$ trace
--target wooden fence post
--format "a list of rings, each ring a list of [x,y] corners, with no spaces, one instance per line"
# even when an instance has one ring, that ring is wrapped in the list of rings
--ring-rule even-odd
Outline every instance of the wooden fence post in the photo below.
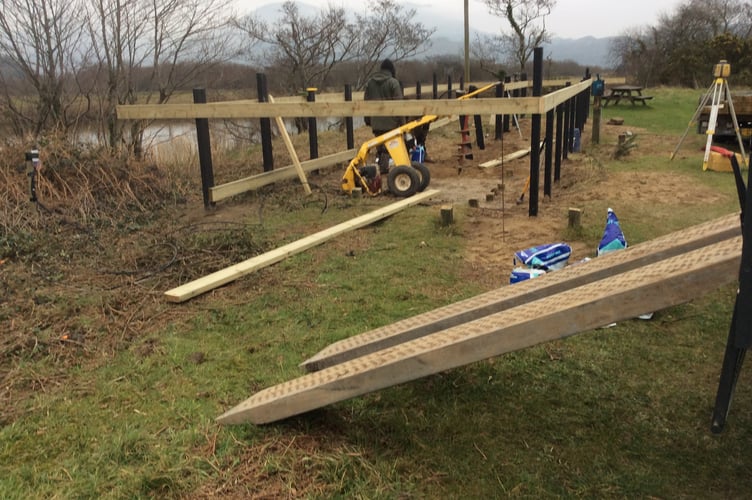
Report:
[[[510,116],[511,115],[507,114],[503,116],[503,120],[502,131],[506,133],[510,131]],[[506,76],[504,79],[504,83],[510,83],[512,80],[510,76]]]
[[[564,110],[563,117],[563,123],[564,127],[563,132],[562,155],[562,159],[567,159],[570,148],[570,146],[572,135],[571,137],[572,132],[570,126],[570,110],[571,112],[570,100],[566,100],[562,105]],[[566,82],[565,86],[567,87],[571,86],[571,82]]]
[[[494,140],[501,140],[503,132],[503,115],[495,114],[495,133]],[[504,94],[504,83],[498,83],[495,88],[495,98],[502,98]]]
[[[537,216],[538,212],[538,203],[539,181],[540,159],[541,113],[534,113],[531,119],[531,135],[530,174],[529,199],[529,216]],[[543,57],[543,47],[534,47],[533,76],[533,87],[532,92],[534,97],[539,97],[542,95]]]
[[[315,159],[319,157],[318,153],[317,130],[317,121],[316,117],[309,117],[308,121],[309,143],[309,149],[310,159]],[[306,89],[307,93],[307,102],[315,102],[316,96],[317,88],[310,87]]]
[[[556,129],[554,169],[554,182],[558,182],[560,179],[560,174],[562,157],[563,143],[564,115],[564,104],[560,104],[556,106]]]
[[[345,117],[346,131],[346,135],[347,149],[354,149],[354,134],[353,117]],[[351,84],[345,84],[345,101],[350,102],[352,101],[352,89]]]
[[[552,182],[551,178],[552,174],[553,141],[554,127],[554,110],[552,109],[546,112],[545,152],[544,167],[544,196],[552,197]]]
[[[209,209],[215,205],[210,198],[210,188],[214,186],[214,181],[209,127],[208,123],[208,119],[202,118],[195,119],[196,126],[198,150],[202,188],[203,201],[205,209]],[[193,97],[194,103],[201,104],[205,104],[207,101],[205,89],[201,88],[193,88]]]
[[[263,170],[266,172],[274,170],[274,165],[272,143],[271,118],[260,118],[260,126],[262,150],[263,162]],[[266,75],[262,73],[257,73],[257,85],[258,101],[261,103],[268,102],[268,93]]]

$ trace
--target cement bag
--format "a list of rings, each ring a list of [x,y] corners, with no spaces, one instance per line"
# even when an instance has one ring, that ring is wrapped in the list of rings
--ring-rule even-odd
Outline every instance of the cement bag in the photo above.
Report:
[[[557,270],[565,267],[571,254],[571,247],[565,243],[554,243],[550,244],[540,245],[516,252],[514,260],[516,265],[520,264],[529,268],[540,269],[547,271]]]
[[[612,251],[625,249],[628,246],[620,225],[619,221],[614,211],[608,207],[606,223],[603,236],[598,246],[597,253],[599,256],[605,253]]]
[[[514,284],[523,281],[544,275],[546,271],[541,269],[527,268],[518,267],[513,269],[510,276],[510,284]]]

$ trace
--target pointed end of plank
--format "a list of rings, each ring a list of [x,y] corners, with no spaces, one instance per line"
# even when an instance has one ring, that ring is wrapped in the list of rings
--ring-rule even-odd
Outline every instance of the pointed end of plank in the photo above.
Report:
[[[254,402],[254,397],[252,396],[224,413],[216,417],[215,421],[220,424],[225,425],[234,425],[250,423],[257,424],[267,423],[269,421],[262,418],[256,413],[257,406]]]
[[[319,361],[321,357],[321,353],[317,353],[317,354],[299,364],[298,367],[303,369],[307,372],[313,372],[321,370],[323,368],[320,364]]]

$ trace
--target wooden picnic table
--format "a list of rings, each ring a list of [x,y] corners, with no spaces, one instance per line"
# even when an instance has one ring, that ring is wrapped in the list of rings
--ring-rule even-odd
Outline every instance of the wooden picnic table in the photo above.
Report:
[[[642,94],[643,87],[634,85],[619,85],[610,87],[610,93],[602,98],[604,108],[612,101],[615,106],[622,100],[629,100],[634,105],[639,102],[646,106],[646,101],[652,99],[654,96],[647,96]]]

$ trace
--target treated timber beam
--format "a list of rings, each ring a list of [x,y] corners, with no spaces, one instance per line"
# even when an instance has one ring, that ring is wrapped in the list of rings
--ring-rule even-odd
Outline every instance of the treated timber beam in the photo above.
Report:
[[[480,164],[479,167],[484,168],[492,168],[500,165],[506,162],[521,158],[529,154],[532,149],[528,148],[526,149],[520,150],[509,154],[500,159],[491,160]]]
[[[316,95],[316,102],[344,102],[344,94],[340,92],[323,92]],[[566,82],[579,81],[580,77],[572,76],[572,77],[544,80],[542,86],[546,88],[564,87]],[[532,87],[532,80],[521,81],[504,83],[504,89],[510,91]],[[282,96],[276,98],[277,102],[289,102],[300,103],[307,102],[307,95],[301,94],[302,95]],[[605,76],[610,85],[617,85],[626,83],[625,77],[613,77]],[[364,100],[364,91],[353,91],[352,95],[353,101]],[[405,97],[409,99],[415,95],[415,86],[408,86],[405,90]],[[486,82],[476,82],[470,83],[478,88],[483,87],[493,82],[488,81]],[[440,93],[446,92],[448,87],[446,84],[439,84],[436,90]],[[245,103],[259,103],[255,99],[253,100],[242,100],[232,101],[240,104]],[[424,95],[424,99],[430,98]]]
[[[740,263],[741,237],[736,237],[602,280],[569,290],[362,357],[262,390],[217,418],[221,424],[238,424],[248,422],[262,424],[276,421],[357,396],[506,353],[561,338],[685,302],[736,279]]]
[[[171,302],[182,302],[233,281],[245,275],[283,260],[288,257],[302,252],[346,232],[369,225],[374,222],[392,215],[410,206],[417,204],[438,194],[439,190],[428,190],[399,201],[314,234],[211,274],[165,292],[166,299]]]
[[[735,237],[741,234],[738,214],[720,218],[632,246],[623,251],[607,253],[586,263],[570,266],[534,279],[503,287],[378,328],[331,344],[301,364],[307,371],[315,371],[412,340],[529,302],[553,295],[572,288],[603,279],[711,244]]]
[[[312,192],[305,173],[293,144],[285,126],[283,118],[277,116],[275,119],[279,132],[287,149],[297,175],[302,184],[307,195],[310,195]],[[275,103],[274,99],[272,95],[268,94],[268,99],[270,103]]]
[[[248,102],[241,105],[231,101],[200,104],[163,104],[123,105],[117,107],[118,119],[194,119],[199,118],[226,119],[262,118],[271,116],[288,117],[372,116],[479,115],[495,113],[504,114],[532,114],[540,112],[541,98],[527,97],[506,99],[486,98],[458,100],[454,99],[381,101],[313,102],[287,103],[268,103]]]
[[[266,185],[296,177],[297,173],[296,168],[291,165],[216,186],[210,188],[210,197],[211,201],[216,202],[229,197],[262,187]],[[309,172],[323,168],[330,167],[341,163],[350,161],[357,152],[357,149],[353,148],[348,150],[311,160],[299,162],[304,172]]]
[[[119,105],[116,109],[118,119],[132,119],[143,120],[212,118],[217,119],[265,118],[270,116],[289,117],[371,116],[479,115],[496,114],[542,114],[589,87],[589,80],[561,89],[542,97],[455,99],[381,101],[299,102],[260,103],[249,100],[216,102],[201,104],[161,104]]]

